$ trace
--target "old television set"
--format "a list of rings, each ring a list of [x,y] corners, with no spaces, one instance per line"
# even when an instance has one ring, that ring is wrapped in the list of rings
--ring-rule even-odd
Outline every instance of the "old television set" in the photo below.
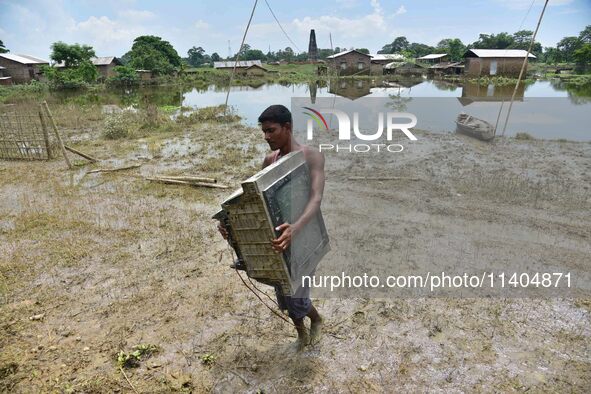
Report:
[[[291,246],[281,254],[276,254],[271,245],[270,240],[279,236],[280,232],[274,229],[285,222],[292,223],[299,218],[308,202],[311,184],[309,170],[301,151],[290,153],[243,182],[242,187],[221,203],[222,209],[213,217],[224,222],[229,234],[229,239],[239,258],[245,262],[247,276],[269,285],[281,285],[284,294],[293,296],[300,287],[302,276],[313,274],[318,263],[330,249],[329,240],[324,221],[320,210],[292,239]]]

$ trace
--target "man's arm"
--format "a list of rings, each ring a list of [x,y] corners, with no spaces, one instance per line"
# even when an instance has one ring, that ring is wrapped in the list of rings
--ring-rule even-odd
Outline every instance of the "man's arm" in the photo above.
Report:
[[[273,246],[276,251],[280,252],[286,249],[291,244],[291,238],[301,230],[317,213],[320,208],[325,184],[325,177],[324,168],[325,160],[323,154],[311,149],[304,153],[307,155],[306,160],[310,171],[311,187],[308,202],[298,220],[294,224],[284,223],[276,228],[282,233],[277,239],[273,240]]]

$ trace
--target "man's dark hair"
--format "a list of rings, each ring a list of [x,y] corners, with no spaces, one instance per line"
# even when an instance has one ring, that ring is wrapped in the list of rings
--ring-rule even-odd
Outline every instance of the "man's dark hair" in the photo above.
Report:
[[[283,125],[289,122],[291,125],[292,121],[292,117],[291,113],[288,108],[282,105],[273,105],[265,109],[258,118],[258,122],[261,123],[268,121],[282,125]]]

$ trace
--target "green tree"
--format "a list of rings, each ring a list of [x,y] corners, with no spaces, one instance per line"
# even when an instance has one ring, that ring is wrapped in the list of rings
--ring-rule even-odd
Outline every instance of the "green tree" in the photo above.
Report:
[[[197,47],[193,46],[192,48],[188,50],[187,55],[188,53],[188,63],[193,66],[196,67],[202,65],[204,62],[204,58],[205,52],[203,48],[201,47]]]
[[[466,50],[466,47],[459,38],[448,38],[440,41],[437,45],[436,49],[440,52],[445,53],[449,55],[452,61],[460,61],[463,57]]]
[[[365,48],[357,48],[356,50],[359,52],[366,54],[369,54],[370,53],[369,49]]]
[[[565,37],[557,43],[557,49],[561,52],[561,56],[563,60],[567,62],[571,62],[574,60],[573,55],[576,50],[582,47],[583,43],[579,38],[580,37],[571,36],[569,37]]]
[[[181,59],[177,52],[168,41],[164,41],[160,37],[148,35],[149,36],[141,36],[136,38],[131,49],[129,65],[136,69],[147,69],[156,74],[171,74],[175,69],[181,65]]]
[[[521,30],[513,34],[513,44],[510,45],[509,49],[517,49],[528,50],[531,42],[531,39],[533,35],[533,31],[525,30]],[[538,42],[534,42],[531,52],[536,56],[539,57],[542,55],[543,51],[542,45]]]
[[[573,58],[576,64],[577,72],[583,72],[590,68],[591,62],[591,44],[585,43],[579,49],[575,50],[573,54]]]
[[[514,40],[513,36],[505,32],[497,34],[480,34],[478,40],[472,44],[472,47],[478,49],[505,49],[509,47],[514,44]]]
[[[139,80],[138,74],[132,67],[126,66],[115,66],[114,70],[116,74],[113,77],[109,78],[108,82],[113,84],[120,85],[131,85],[136,84]]]
[[[221,58],[220,57],[218,53],[216,52],[214,52],[211,56],[211,61],[215,62],[220,61]]]
[[[431,46],[425,44],[413,42],[408,47],[408,51],[410,55],[409,57],[414,58],[421,57],[432,53],[435,52],[435,48]]]
[[[93,57],[95,57],[95,50],[90,46],[77,44],[70,45],[60,41],[51,45],[52,52],[50,56],[51,60],[57,63],[63,63],[65,67],[78,67],[81,63],[89,61]]]
[[[546,47],[543,54],[543,61],[549,64],[555,64],[560,62],[562,57],[561,58],[561,53],[557,48],[551,47]]]
[[[408,49],[410,44],[405,36],[401,36],[395,38],[392,43],[384,45],[380,51],[378,51],[378,54],[385,54],[400,53]]]
[[[2,41],[1,39],[0,42],[0,53],[5,53],[9,52],[8,48],[7,50],[3,42]]]
[[[579,37],[580,40],[585,43],[591,44],[591,25],[587,25],[584,30],[580,32]]]
[[[265,54],[260,50],[256,49],[250,49],[246,51],[245,51],[241,57],[239,58],[242,60],[265,60],[266,58]]]

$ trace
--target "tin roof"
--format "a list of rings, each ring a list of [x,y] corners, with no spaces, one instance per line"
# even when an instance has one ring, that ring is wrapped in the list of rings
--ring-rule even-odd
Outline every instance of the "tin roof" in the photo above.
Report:
[[[371,55],[360,52],[356,50],[346,50],[348,51],[343,51],[339,53],[333,55],[327,56],[327,59],[333,59],[347,54],[352,52],[356,52],[359,54],[366,56],[371,57]]]
[[[1,57],[23,64],[49,64],[49,62],[41,59],[26,55],[19,54],[3,53],[4,54],[0,54],[0,58]]]
[[[527,51],[519,49],[469,49],[464,56],[471,52],[477,57],[486,58],[525,58]],[[535,58],[537,57],[530,53],[528,57],[531,58]]]
[[[112,63],[113,62],[120,64],[120,62],[116,57],[112,56],[107,56],[109,57],[99,57],[91,58],[92,63],[97,66],[102,65],[108,65]]]
[[[90,59],[93,65],[97,66],[108,65],[112,63],[113,61],[117,64],[120,65],[121,63],[118,58],[117,58],[113,56],[108,56],[110,57],[94,57]],[[60,62],[55,64],[55,67],[65,67],[65,66],[64,62]]]
[[[388,60],[393,61],[400,60],[404,60],[404,56],[400,54],[370,54],[370,55],[372,59],[370,60],[383,61]]]
[[[240,68],[245,67],[250,67],[254,65],[261,66],[262,66],[262,64],[260,60],[250,60],[246,61],[238,61],[236,65],[236,67]],[[220,61],[218,62],[214,62],[214,68],[233,68],[235,63],[237,62],[233,61]]]
[[[449,56],[446,54],[430,54],[417,58],[417,60],[428,60],[441,58],[445,56]]]

